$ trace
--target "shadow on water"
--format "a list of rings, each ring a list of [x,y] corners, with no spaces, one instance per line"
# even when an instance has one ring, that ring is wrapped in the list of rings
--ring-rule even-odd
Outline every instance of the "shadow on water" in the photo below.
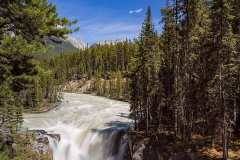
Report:
[[[104,125],[108,128],[104,129],[92,129],[92,133],[96,133],[101,136],[104,140],[104,144],[101,144],[105,147],[109,149],[107,151],[106,149],[104,155],[111,155],[114,157],[116,157],[116,160],[121,160],[123,155],[124,156],[125,156],[127,148],[126,147],[128,142],[127,137],[126,135],[131,123],[129,122],[112,121],[107,123]]]
[[[128,115],[130,114],[124,113],[120,113],[116,115],[123,118],[127,118],[130,119],[132,118]]]
[[[125,132],[129,129],[130,125],[130,123],[128,122],[112,121],[111,122],[105,123],[105,126],[108,128],[102,129],[92,129],[92,132],[96,133],[96,132],[100,134],[108,134],[114,132]]]
[[[109,122],[108,122],[104,124],[107,128],[103,129],[92,129],[92,132],[96,132],[94,133],[98,132],[100,134],[105,134],[110,133],[114,131],[120,131],[122,130],[126,132],[130,127],[132,123],[130,122],[115,121],[111,121]],[[130,114],[124,113],[120,113],[115,116],[117,116],[122,118],[131,119],[129,115]]]

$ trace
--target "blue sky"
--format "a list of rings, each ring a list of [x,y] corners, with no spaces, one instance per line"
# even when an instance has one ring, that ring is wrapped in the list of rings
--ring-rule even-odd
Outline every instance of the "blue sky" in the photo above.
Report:
[[[153,17],[157,31],[161,29],[159,23],[161,18],[160,12],[160,8],[165,7],[165,0],[51,0],[49,1],[57,5],[58,12],[61,17],[66,17],[73,20],[77,18],[80,30],[72,35],[71,36],[81,39],[85,42],[90,44],[101,41],[108,40],[113,40],[129,38],[131,39],[138,36],[142,23],[145,17],[146,10],[148,5],[152,6]]]

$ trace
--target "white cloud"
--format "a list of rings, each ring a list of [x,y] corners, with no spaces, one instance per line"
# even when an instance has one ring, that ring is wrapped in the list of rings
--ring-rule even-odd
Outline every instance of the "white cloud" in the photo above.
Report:
[[[135,10],[131,10],[130,9],[129,14],[137,14],[142,12],[143,10],[143,8],[140,8]]]
[[[127,38],[131,39],[135,37],[139,34],[141,28],[141,24],[136,23],[120,22],[101,22],[97,23],[88,21],[89,22],[84,23],[84,25],[79,28],[81,28],[79,32],[78,33],[81,37],[85,37],[85,39],[90,39],[90,43],[98,42],[99,41],[110,40],[123,39]]]
[[[140,25],[138,24],[132,24],[120,22],[121,23],[110,23],[106,24],[106,23],[93,24],[89,24],[85,26],[82,26],[82,31],[84,30],[89,32],[105,34],[109,34],[124,33],[135,32],[139,31],[140,27]]]

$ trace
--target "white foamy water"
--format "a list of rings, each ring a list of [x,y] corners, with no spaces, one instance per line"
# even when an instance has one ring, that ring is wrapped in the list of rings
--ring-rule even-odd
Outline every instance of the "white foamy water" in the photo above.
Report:
[[[129,111],[129,104],[127,103],[89,95],[79,94],[63,93],[63,102],[59,107],[46,113],[36,114],[28,114],[24,116],[24,126],[32,130],[44,130],[51,134],[60,134],[61,138],[59,142],[57,140],[49,138],[51,147],[53,151],[54,160],[122,160],[126,149],[126,144],[123,140],[124,131],[128,128],[131,121],[127,118]]]

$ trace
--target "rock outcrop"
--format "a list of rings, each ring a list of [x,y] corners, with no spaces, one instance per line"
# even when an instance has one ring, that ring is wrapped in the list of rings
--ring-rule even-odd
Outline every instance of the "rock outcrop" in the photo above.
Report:
[[[90,93],[90,91],[94,85],[94,81],[92,80],[83,79],[79,80],[75,80],[67,82],[64,86],[63,89],[64,92],[79,93]]]
[[[49,145],[49,138],[52,138],[58,141],[60,141],[60,135],[56,134],[50,134],[43,130],[35,130],[30,132],[34,135],[35,139],[30,142],[32,146],[33,150],[40,154],[46,154],[52,156],[50,157],[54,156],[51,154],[53,154],[51,149]]]

